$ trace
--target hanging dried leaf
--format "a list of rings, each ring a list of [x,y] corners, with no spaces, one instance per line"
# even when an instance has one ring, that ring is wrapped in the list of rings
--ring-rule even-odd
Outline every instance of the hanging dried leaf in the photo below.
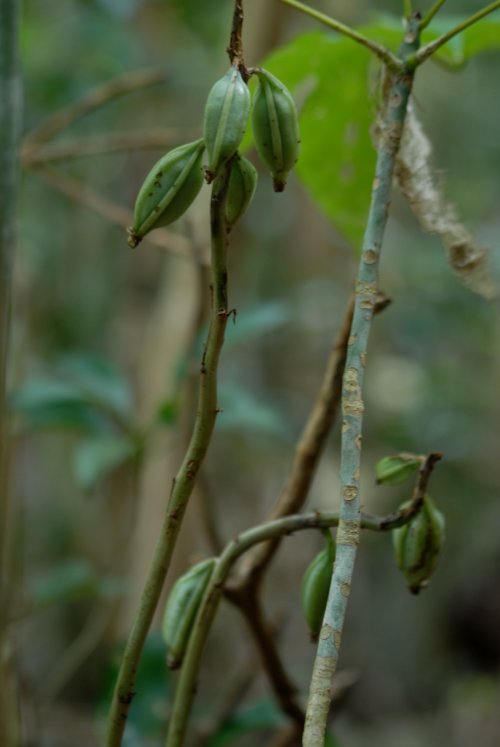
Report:
[[[498,288],[491,271],[488,249],[478,244],[460,221],[453,206],[445,199],[431,164],[432,147],[411,106],[408,112],[400,150],[397,159],[395,178],[398,185],[424,230],[439,236],[445,248],[450,266],[463,284],[471,290],[490,300],[498,296]]]

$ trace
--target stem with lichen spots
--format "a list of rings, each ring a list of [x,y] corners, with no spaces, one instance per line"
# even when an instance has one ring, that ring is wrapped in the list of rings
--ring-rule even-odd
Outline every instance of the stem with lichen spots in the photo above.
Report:
[[[362,429],[364,405],[362,395],[363,377],[374,306],[378,285],[378,264],[388,213],[395,162],[401,139],[408,103],[413,81],[414,68],[405,66],[406,59],[418,51],[419,39],[418,20],[414,17],[408,21],[400,54],[403,70],[389,73],[391,82],[388,93],[370,206],[356,286],[355,308],[344,373],[342,399],[342,431],[340,477],[341,490],[339,527],[337,533],[337,551],[330,590],[311,680],[303,740],[304,747],[323,747],[331,699],[330,695],[333,677],[336,671],[343,628],[360,534],[361,504],[359,492],[360,478]]]
[[[205,643],[224,591],[224,587],[232,567],[238,558],[255,545],[277,539],[298,531],[309,529],[323,529],[339,526],[339,512],[311,512],[306,514],[296,514],[273,520],[244,531],[228,544],[218,559],[203,598],[195,620],[182,666],[169,719],[166,747],[183,747],[189,713],[196,688],[196,680]],[[389,531],[407,523],[420,509],[430,476],[436,462],[441,458],[441,454],[431,454],[426,459],[420,471],[410,504],[385,517],[372,516],[365,514],[360,515],[360,528],[376,531]]]
[[[232,158],[220,172],[213,184],[211,201],[212,293],[211,316],[207,340],[201,364],[198,406],[192,436],[182,464],[173,483],[157,546],[142,595],[139,609],[123,655],[108,718],[106,746],[120,747],[128,713],[133,698],[136,673],[145,640],[153,618],[168,570],[180,526],[199,471],[207,451],[213,431],[218,410],[217,403],[217,380],[218,364],[229,314],[227,300],[227,230],[225,214],[228,183],[232,162]]]

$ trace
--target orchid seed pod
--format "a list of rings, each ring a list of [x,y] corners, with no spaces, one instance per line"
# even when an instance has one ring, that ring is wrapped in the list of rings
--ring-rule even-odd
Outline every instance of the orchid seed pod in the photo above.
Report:
[[[176,669],[180,667],[186,650],[194,621],[203,596],[208,584],[216,561],[213,557],[196,564],[176,581],[171,591],[167,601],[162,624],[162,634],[168,649],[168,655],[167,662],[170,669]]]
[[[258,77],[259,85],[254,97],[252,115],[252,126],[256,148],[262,161],[267,165],[271,172],[275,191],[282,192],[286,184],[288,173],[294,166],[298,158],[300,141],[297,109],[293,98],[289,90],[275,77],[263,69],[258,69],[256,73]]]
[[[420,511],[406,524],[393,530],[393,541],[396,563],[404,576],[412,593],[417,594],[428,585],[429,580],[436,567],[445,536],[445,520],[442,512],[438,510],[429,496],[425,496]],[[407,507],[409,502],[402,504],[401,508]]]
[[[168,225],[176,220],[187,210],[198,194],[203,183],[202,156],[204,149],[203,139],[177,147],[163,156],[149,172],[137,196],[134,211],[134,225],[128,229],[129,237],[128,242],[131,247],[135,247],[147,233],[156,228]]]
[[[325,530],[326,547],[314,558],[304,574],[301,590],[301,598],[304,615],[310,631],[311,640],[316,641],[320,632],[329,592],[336,549],[335,543],[329,531]]]
[[[253,197],[255,191],[257,180],[257,171],[251,162],[244,157],[238,154],[232,164],[227,193],[226,202],[226,220],[227,226],[230,230],[238,220],[242,217]]]
[[[204,139],[208,156],[207,181],[211,182],[220,166],[236,153],[245,133],[250,109],[250,93],[247,85],[237,67],[232,66],[222,78],[216,82],[209,93],[205,107],[204,120]]]

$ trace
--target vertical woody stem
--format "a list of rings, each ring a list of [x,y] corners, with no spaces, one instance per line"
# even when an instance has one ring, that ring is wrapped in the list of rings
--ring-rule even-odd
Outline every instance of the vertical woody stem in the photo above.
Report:
[[[212,297],[211,316],[207,340],[201,363],[198,405],[192,436],[181,466],[173,482],[169,499],[158,542],[143,592],[138,612],[124,652],[108,718],[107,736],[106,747],[120,747],[131,702],[133,698],[136,673],[145,640],[154,615],[167,573],[182,519],[211,439],[218,410],[217,401],[217,380],[218,364],[229,313],[227,299],[227,230],[225,214],[226,197],[232,161],[230,159],[214,181],[211,200],[211,268],[212,276],[211,283]]]
[[[362,390],[368,343],[378,285],[378,269],[380,253],[388,214],[395,161],[400,144],[414,73],[413,66],[404,64],[401,71],[389,72],[390,82],[372,192],[371,202],[356,285],[355,307],[344,372],[342,398],[342,427],[340,481],[340,519],[337,534],[337,552],[330,590],[311,680],[303,740],[303,747],[323,747],[331,698],[332,680],[337,666],[342,633],[360,533],[360,497],[359,493],[363,413],[364,409]],[[411,18],[408,23],[400,55],[402,62],[417,51],[419,42],[418,20]]]

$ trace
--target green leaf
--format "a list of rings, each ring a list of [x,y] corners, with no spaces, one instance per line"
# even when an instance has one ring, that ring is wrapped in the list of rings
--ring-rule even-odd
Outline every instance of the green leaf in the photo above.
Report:
[[[419,470],[422,464],[422,458],[416,455],[403,453],[397,455],[384,457],[376,464],[376,481],[378,484],[397,485],[403,482]]]
[[[68,428],[86,432],[96,432],[101,431],[107,426],[104,417],[84,400],[78,390],[74,385],[54,379],[40,377],[31,379],[13,393],[10,399],[10,406],[23,417],[23,427],[28,429],[51,428]]]
[[[375,151],[371,141],[369,130],[374,117],[373,107],[367,104],[371,56],[366,50],[347,39],[321,32],[303,34],[264,60],[262,66],[269,70],[291,89],[298,100],[306,98],[300,110],[301,152],[297,163],[296,172],[316,203],[353,245],[360,246],[368,210],[375,162]]]
[[[284,718],[282,713],[272,701],[268,700],[258,702],[236,712],[217,734],[212,737],[208,743],[208,747],[225,747],[236,742],[239,737],[256,730],[261,730],[279,727],[284,723]]]
[[[221,429],[236,429],[244,432],[252,430],[275,437],[287,438],[287,428],[281,413],[270,403],[264,403],[250,392],[228,384],[220,387],[219,399],[222,406],[222,413],[217,427]]]
[[[57,367],[60,372],[62,378],[74,384],[88,401],[93,402],[123,418],[130,418],[133,410],[132,394],[128,383],[122,374],[108,361],[93,354],[72,354],[61,359]]]
[[[87,598],[98,596],[111,597],[123,592],[123,585],[120,579],[99,574],[87,561],[79,559],[74,559],[53,567],[42,573],[32,582],[29,592],[30,602],[38,607],[45,607],[51,604],[77,601]]]
[[[78,481],[85,489],[92,489],[98,481],[120,466],[137,456],[138,450],[137,443],[130,438],[119,436],[108,436],[104,435],[83,441],[75,448],[74,460],[75,474]]]

